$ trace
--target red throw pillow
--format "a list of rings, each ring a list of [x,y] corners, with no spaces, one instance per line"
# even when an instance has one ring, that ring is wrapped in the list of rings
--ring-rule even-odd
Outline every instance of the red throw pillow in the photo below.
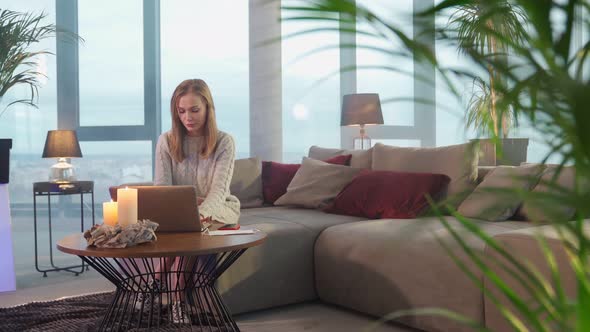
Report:
[[[439,174],[364,170],[339,193],[332,204],[324,211],[330,213],[364,217],[372,219],[393,218],[401,219],[414,218],[421,214],[429,205],[424,195],[428,194],[435,199],[441,197],[446,191],[450,180],[448,176]]]
[[[262,174],[261,174],[263,190],[264,202],[272,204],[280,197],[286,193],[288,186],[302,164],[285,164],[269,161],[262,161]],[[336,156],[324,161],[333,164],[349,166],[352,155],[344,155]]]

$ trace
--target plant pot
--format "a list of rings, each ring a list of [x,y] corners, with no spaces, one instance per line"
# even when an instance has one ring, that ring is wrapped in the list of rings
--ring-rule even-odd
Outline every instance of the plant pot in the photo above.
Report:
[[[0,184],[4,184],[9,182],[10,160],[10,150],[12,147],[12,139],[0,139]]]
[[[523,162],[527,162],[527,152],[529,140],[528,138],[505,138],[500,140],[502,147],[502,156],[497,156],[495,143],[490,139],[479,139],[479,152],[480,150],[479,166],[485,166],[508,165],[518,166]]]

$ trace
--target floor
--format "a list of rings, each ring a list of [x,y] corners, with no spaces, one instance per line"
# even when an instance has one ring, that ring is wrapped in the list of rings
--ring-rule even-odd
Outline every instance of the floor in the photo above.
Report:
[[[113,286],[92,269],[78,276],[67,272],[49,272],[46,277],[35,270],[33,226],[32,216],[13,216],[13,243],[17,281],[17,292],[0,293],[0,307],[8,307],[35,301],[46,301],[64,297],[114,290]],[[334,306],[315,302],[293,305],[235,316],[242,331],[255,331],[259,332],[272,331],[309,331],[313,332],[334,331],[362,331],[367,330],[383,332],[409,332],[414,330],[400,326],[388,325],[373,326],[374,318]],[[41,213],[38,220],[39,266],[43,268],[49,267],[49,240],[46,214]],[[53,238],[54,242],[64,236],[80,229],[79,215],[69,216],[53,216]],[[75,264],[80,260],[70,255],[65,255],[54,249],[54,263],[59,266]],[[86,225],[91,225],[87,220]]]
[[[236,316],[236,320],[242,331],[254,331],[259,332],[274,331],[291,332],[302,331],[321,332],[344,331],[365,331],[388,332],[409,332],[418,331],[406,327],[389,324],[379,325],[375,325],[375,319],[358,313],[337,307],[320,303],[307,303],[305,304],[294,305],[262,311],[258,313],[253,313]]]

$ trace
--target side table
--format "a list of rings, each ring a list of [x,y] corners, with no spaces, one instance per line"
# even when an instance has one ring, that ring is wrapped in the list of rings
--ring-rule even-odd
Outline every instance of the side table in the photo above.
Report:
[[[84,267],[88,271],[88,266],[83,262],[79,265],[60,267],[56,266],[53,259],[52,219],[51,210],[51,196],[76,195],[80,194],[80,231],[84,233],[84,194],[91,194],[92,224],[95,225],[94,196],[93,189],[94,185],[93,181],[73,181],[66,183],[40,182],[35,182],[33,185],[34,224],[35,256],[35,267],[37,271],[43,273],[43,277],[47,277],[47,272],[60,271],[67,271],[73,273],[77,276],[84,271]],[[37,216],[37,197],[47,196],[48,216],[49,250],[49,258],[52,269],[39,269],[38,249]],[[73,270],[79,268],[81,270]]]

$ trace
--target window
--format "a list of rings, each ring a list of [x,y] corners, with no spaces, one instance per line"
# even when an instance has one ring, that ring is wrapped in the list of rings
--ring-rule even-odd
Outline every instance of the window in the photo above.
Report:
[[[13,254],[17,279],[17,288],[32,287],[38,284],[39,273],[35,271],[31,258],[33,254],[32,218],[33,214],[32,201],[32,192],[33,182],[47,180],[50,166],[55,163],[54,159],[41,159],[47,130],[55,129],[57,123],[56,64],[55,56],[48,55],[37,58],[36,69],[48,77],[41,79],[42,84],[39,90],[37,105],[38,109],[19,104],[11,106],[0,118],[0,137],[5,138],[12,138],[13,142],[10,159],[10,184],[8,185],[12,220],[12,234],[14,249]],[[1,8],[19,12],[36,13],[44,12],[47,16],[42,24],[55,24],[55,2],[51,0],[34,0],[25,2],[18,0],[4,0]],[[21,85],[9,91],[0,102],[0,113],[11,101],[30,97],[29,91]],[[46,50],[55,54],[56,49],[55,38],[44,40],[30,49],[32,51]],[[43,238],[39,238],[43,243],[45,249],[48,242]]]
[[[405,125],[410,126],[414,125],[414,76],[413,58],[409,57],[394,56],[373,50],[368,47],[376,47],[393,52],[402,52],[402,46],[395,37],[388,35],[387,39],[357,34],[356,40],[357,44],[357,93],[378,93],[381,99],[383,116],[385,125]],[[398,0],[394,1],[380,0],[357,0],[357,4],[365,7],[397,26],[402,26],[405,34],[411,37],[413,29],[412,15],[413,11],[413,0]],[[357,25],[357,30],[375,33],[374,27],[360,21]],[[389,66],[392,70],[371,67]],[[389,42],[396,39],[395,43]],[[391,15],[383,14],[384,13],[391,13]]]
[[[83,154],[83,158],[72,158],[72,164],[76,167],[77,177],[81,180],[94,180],[96,212],[97,219],[102,215],[101,210],[101,203],[110,200],[108,189],[111,186],[127,183],[150,182],[152,178],[151,141],[94,141],[92,142],[80,142],[80,146]]]
[[[79,24],[78,33],[85,41],[79,44],[80,126],[91,126],[144,125],[143,80],[143,49],[142,0],[121,1],[111,0],[104,0],[99,7],[94,2],[84,1],[78,1],[78,20]]]
[[[234,136],[236,144],[237,158],[249,157],[249,70],[248,1],[223,0],[212,2],[208,2],[206,6],[201,2],[189,0],[169,0],[161,2],[161,33],[162,105],[162,131],[171,129],[170,108],[170,100],[175,87],[186,78],[202,78],[210,87],[216,109],[218,128]]]
[[[467,79],[460,81],[454,79],[453,83],[462,94],[458,96],[452,93],[450,89],[446,84],[442,75],[437,70],[436,77],[436,141],[438,146],[444,146],[464,143],[470,139],[477,137],[475,131],[465,127],[465,119],[467,107],[470,98],[473,93],[473,84],[472,80]],[[456,45],[451,45],[448,41],[440,40],[436,40],[436,53],[437,59],[441,66],[447,68],[456,68],[473,69],[475,64],[469,63],[467,57],[459,53]],[[448,24],[450,13],[445,13],[445,15],[437,15],[435,24],[437,28],[444,27]],[[441,0],[436,0],[437,5]]]
[[[55,161],[41,158],[47,131],[56,127],[57,120],[56,95],[56,65],[55,56],[45,55],[37,58],[37,70],[45,74],[48,78],[40,77],[42,84],[38,92],[38,109],[20,104],[14,105],[7,109],[0,118],[0,132],[3,138],[13,138],[13,147],[11,151],[10,172],[11,177],[9,186],[11,203],[13,207],[13,214],[22,210],[27,213],[32,211],[31,204],[32,182],[37,181],[47,181],[49,168]],[[55,2],[51,0],[39,0],[24,2],[17,0],[3,1],[2,8],[19,12],[29,12],[38,13],[43,12],[47,15],[43,24],[55,24]],[[0,109],[4,110],[7,104],[18,99],[27,98],[31,95],[25,86],[16,86],[0,101]],[[45,50],[56,54],[55,37],[41,41],[30,50],[36,51]]]
[[[296,22],[284,21],[282,25],[282,51],[283,145],[283,162],[300,163],[302,156],[307,156],[309,146],[316,145],[324,147],[340,147],[340,88],[339,35],[337,31],[317,32],[286,38],[292,34],[318,28],[327,28],[327,23]],[[290,2],[291,6],[298,2]]]
[[[449,91],[441,76],[437,72],[437,119],[436,123],[437,131],[437,145],[446,145],[462,143],[479,136],[473,128],[465,128],[465,118],[470,97],[474,94],[473,82],[471,80],[455,81],[456,87],[463,93],[458,98]],[[521,116],[519,120],[519,127],[512,129],[509,133],[509,138],[529,138],[527,162],[541,162],[550,150],[543,133],[533,127],[529,121]],[[464,69],[477,72],[475,64],[469,62],[466,56],[459,54],[457,47],[441,41],[436,41],[436,52],[439,63],[444,67]],[[554,24],[553,29],[558,31],[563,30],[564,26],[562,13],[555,11],[550,14]],[[437,17],[436,25],[443,28],[447,23],[450,13]],[[480,68],[480,77],[488,79],[487,73]],[[552,156],[548,162],[559,162],[559,156]],[[442,1],[436,0],[437,5]]]

